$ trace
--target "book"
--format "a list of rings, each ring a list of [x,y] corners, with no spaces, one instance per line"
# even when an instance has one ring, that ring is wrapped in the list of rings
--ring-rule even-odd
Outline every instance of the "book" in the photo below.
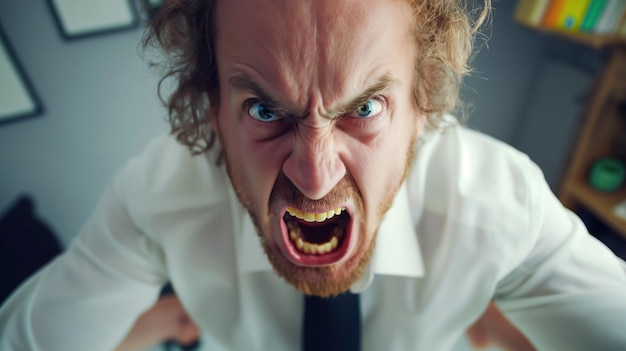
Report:
[[[614,207],[614,214],[618,217],[626,221],[626,201],[623,201],[619,203]]]
[[[594,27],[595,27],[598,20],[602,14],[605,7],[607,3],[607,0],[592,0],[588,8],[581,25],[580,30],[584,32],[589,32],[593,31]]]
[[[579,30],[590,3],[590,0],[566,0],[558,16],[556,27],[561,30],[570,31],[577,31]]]
[[[546,12],[542,22],[542,26],[546,28],[551,29],[557,28],[557,24],[561,13],[567,1],[568,0],[552,0],[546,10]]]
[[[594,28],[593,32],[606,35],[614,33],[614,32],[622,17],[626,6],[626,0],[608,0],[607,4],[595,27]]]
[[[547,8],[551,1],[549,0],[520,0],[517,2],[517,6],[514,13],[514,19],[518,22],[533,27],[540,26]]]

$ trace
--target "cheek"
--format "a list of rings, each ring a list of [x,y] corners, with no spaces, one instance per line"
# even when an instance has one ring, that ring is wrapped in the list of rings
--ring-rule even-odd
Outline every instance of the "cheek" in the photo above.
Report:
[[[370,201],[375,203],[380,201],[381,194],[388,192],[390,187],[398,182],[402,175],[403,167],[406,157],[404,152],[397,148],[394,141],[397,138],[389,138],[385,137],[376,142],[366,146],[361,145],[349,151],[353,156],[350,162],[353,166],[351,170],[351,174],[355,179],[366,202]]]
[[[242,129],[236,119],[232,118],[226,124],[223,119],[220,124],[226,154],[234,179],[239,185],[244,186],[249,193],[260,203],[267,203],[278,174],[282,166],[282,162],[285,156],[279,141],[261,142],[253,141],[243,127]]]
[[[413,139],[413,132],[416,127],[416,123],[403,123],[395,126],[387,131],[384,136],[380,136],[367,145],[359,144],[354,144],[348,153],[353,155],[350,162],[352,166],[351,173],[355,179],[363,196],[366,206],[377,208],[383,199],[393,191],[403,179],[407,165],[409,148]]]
[[[252,141],[242,142],[242,148],[246,150],[244,156],[247,160],[247,164],[243,166],[248,170],[248,175],[252,182],[263,188],[272,188],[281,169],[284,158],[281,152],[282,149],[274,142],[265,142],[261,143]]]

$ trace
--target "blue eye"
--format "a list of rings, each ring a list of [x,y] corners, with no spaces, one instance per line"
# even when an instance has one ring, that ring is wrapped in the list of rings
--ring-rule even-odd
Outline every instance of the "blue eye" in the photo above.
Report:
[[[381,101],[372,98],[368,100],[357,108],[352,115],[352,117],[363,118],[368,118],[376,116],[381,113],[383,109],[383,105]]]
[[[248,109],[248,114],[253,118],[259,121],[264,122],[271,122],[279,119],[279,117],[276,113],[269,109],[261,102],[257,101],[250,105]]]

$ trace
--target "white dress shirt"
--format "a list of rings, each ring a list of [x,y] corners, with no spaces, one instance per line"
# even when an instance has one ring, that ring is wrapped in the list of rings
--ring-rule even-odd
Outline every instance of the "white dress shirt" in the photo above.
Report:
[[[374,257],[366,274],[351,289],[361,293],[364,350],[449,350],[494,297],[507,316],[529,337],[539,350],[626,350],[626,265],[589,234],[579,219],[560,205],[547,186],[539,169],[525,156],[505,144],[452,123],[447,127],[422,137],[408,177],[381,225]],[[153,141],[142,154],[130,161],[111,183],[95,211],[67,251],[26,282],[0,310],[0,350],[111,350],[123,338],[137,316],[155,302],[161,286],[170,279],[185,307],[202,330],[202,343],[206,350],[300,350],[303,295],[275,275],[263,253],[249,217],[238,203],[223,168],[215,164],[215,151],[194,158],[168,135]]]

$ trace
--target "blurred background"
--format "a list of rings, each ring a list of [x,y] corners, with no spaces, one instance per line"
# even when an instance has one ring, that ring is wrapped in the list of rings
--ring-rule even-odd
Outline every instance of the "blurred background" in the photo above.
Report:
[[[141,58],[139,45],[146,11],[136,2],[132,2],[132,14],[139,22],[134,26],[122,17],[120,26],[127,28],[90,35],[80,35],[81,24],[63,29],[52,2],[44,0],[0,0],[0,25],[6,45],[10,45],[15,58],[42,111],[35,116],[0,121],[0,216],[23,195],[31,196],[37,216],[58,236],[62,248],[76,236],[112,175],[154,136],[168,130],[164,111],[156,93],[158,77]],[[560,191],[570,155],[580,140],[580,130],[590,102],[599,86],[596,79],[607,64],[615,49],[611,46],[594,47],[583,42],[523,26],[513,20],[517,0],[495,0],[491,24],[476,41],[480,49],[474,60],[475,71],[465,81],[461,94],[469,109],[469,126],[510,144],[528,154],[543,170],[547,180],[555,193]],[[585,206],[578,206],[583,217],[609,234],[616,253],[624,245],[619,223],[597,218],[597,211],[588,211]]]

